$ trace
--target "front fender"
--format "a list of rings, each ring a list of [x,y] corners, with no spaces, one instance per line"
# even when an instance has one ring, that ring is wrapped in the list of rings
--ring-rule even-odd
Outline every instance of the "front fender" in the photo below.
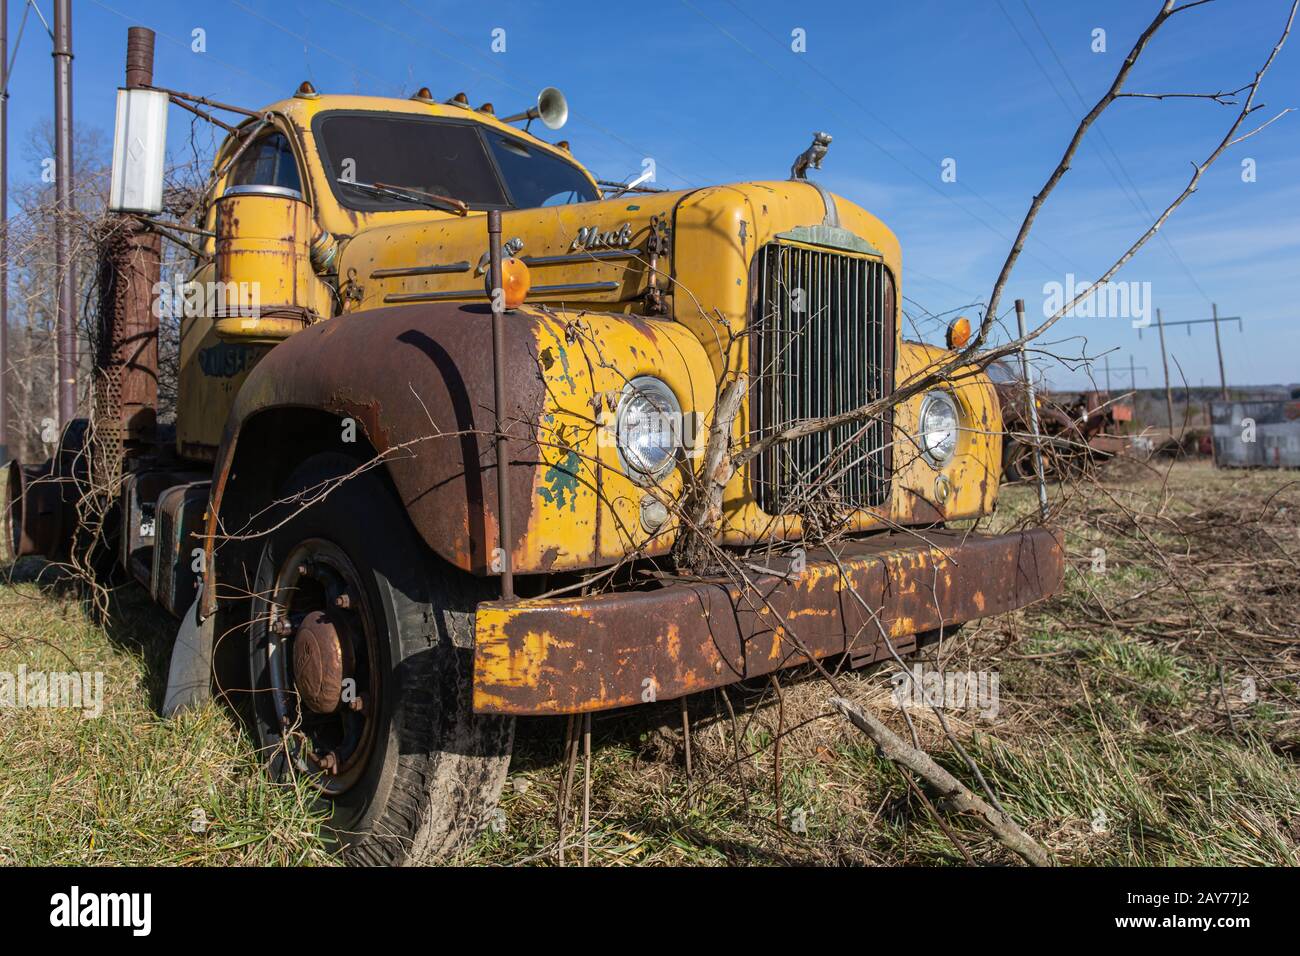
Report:
[[[479,574],[491,573],[491,555],[498,542],[498,507],[495,468],[491,314],[486,305],[438,303],[378,309],[344,315],[305,329],[274,348],[247,377],[230,412],[217,455],[206,542],[209,554],[221,528],[220,519],[242,433],[256,416],[275,409],[310,409],[352,420],[380,456],[416,529],[430,548],[455,566]],[[685,412],[711,413],[714,391],[708,360],[694,336],[673,321],[594,313],[569,314],[526,307],[507,314],[503,366],[507,395],[514,571],[523,574],[598,566],[641,546],[648,553],[664,553],[672,541],[662,532],[650,543],[637,517],[644,491],[625,478],[610,442],[601,440],[596,424],[626,380],[641,374],[656,374],[673,388]]]

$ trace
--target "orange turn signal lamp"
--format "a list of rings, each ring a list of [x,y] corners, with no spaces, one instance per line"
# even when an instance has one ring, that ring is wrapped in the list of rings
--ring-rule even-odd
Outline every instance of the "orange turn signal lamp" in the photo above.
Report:
[[[513,310],[523,303],[531,287],[531,276],[527,265],[520,259],[514,257],[502,258],[501,267],[501,285],[504,309]],[[489,297],[493,296],[490,272],[485,277],[485,288]]]
[[[969,342],[971,335],[971,326],[969,321],[966,317],[962,316],[954,319],[948,326],[946,333],[946,342],[948,349],[953,350],[962,348]]]

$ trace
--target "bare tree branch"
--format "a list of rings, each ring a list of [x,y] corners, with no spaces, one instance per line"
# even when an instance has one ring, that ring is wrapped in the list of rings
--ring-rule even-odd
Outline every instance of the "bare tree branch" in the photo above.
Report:
[[[878,720],[850,700],[834,696],[829,703],[876,744],[882,756],[922,777],[939,795],[945,804],[958,813],[969,813],[1001,843],[1033,866],[1049,866],[1053,863],[1045,850],[1008,817],[1000,813],[935,762],[924,752],[909,745]]]

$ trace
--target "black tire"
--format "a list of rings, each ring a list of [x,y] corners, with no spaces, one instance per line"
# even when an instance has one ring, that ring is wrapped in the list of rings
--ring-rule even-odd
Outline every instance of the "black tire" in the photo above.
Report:
[[[1019,440],[1008,435],[1004,437],[1003,454],[1003,482],[1012,483],[1026,480],[1035,477],[1032,449]]]
[[[337,484],[325,499],[305,508],[278,505],[270,526],[285,522],[266,537],[256,564],[249,641],[255,735],[273,776],[282,780],[295,771],[308,772],[329,815],[328,828],[349,864],[386,865],[430,862],[454,852],[488,822],[507,774],[514,727],[513,718],[478,716],[471,711],[473,608],[486,596],[483,583],[438,561],[419,539],[382,472],[369,471]],[[329,713],[313,710],[313,685],[293,668],[308,672],[311,657],[299,658],[303,614],[328,615],[339,648],[351,648],[355,690],[362,703]],[[342,454],[319,454],[299,465],[276,496],[281,501],[353,472],[359,462]],[[270,623],[277,607],[284,607],[285,630]],[[350,594],[341,611],[335,596],[340,589]],[[283,567],[291,557],[298,571]],[[296,607],[298,630],[291,622]]]

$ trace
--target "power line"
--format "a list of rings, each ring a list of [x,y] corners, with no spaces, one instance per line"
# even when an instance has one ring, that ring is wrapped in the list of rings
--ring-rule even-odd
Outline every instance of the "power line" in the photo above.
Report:
[[[346,57],[316,43],[304,35],[295,32],[289,28],[254,10],[238,0],[229,0],[230,4],[245,13],[283,32],[289,36],[303,43],[305,47],[311,47],[360,73],[370,77],[376,81],[382,86],[387,84],[388,80],[360,66],[355,62]]]
[[[437,55],[465,69],[489,78],[504,87],[526,97],[533,97],[536,91],[526,91],[514,85],[504,78],[492,72],[465,62],[446,52],[430,43],[421,41],[409,33],[397,29],[380,20],[336,0],[327,0],[333,5],[384,30],[431,51]],[[626,140],[611,130],[602,126],[576,111],[571,111],[571,116],[597,132],[608,137],[628,149],[649,157],[652,153]],[[688,177],[665,163],[657,161],[656,166],[666,170],[687,185],[699,177]]]
[[[1130,196],[1100,149],[1092,147],[1113,180],[1130,201],[1138,212],[1145,215],[1148,221],[1154,221],[1156,217],[1132,179],[1118,154],[1098,124],[1094,130],[1127,183]],[[1088,110],[1088,104],[1040,23],[1026,0],[1021,0],[1025,10],[1048,48],[1083,109]],[[1210,299],[1165,232],[1161,231],[1158,235],[1168,251],[1193,286],[1208,303]],[[1034,55],[1029,45],[1000,1],[999,5],[1044,75],[1048,75],[1046,70]],[[1058,95],[1070,116],[1075,115],[1058,91]],[[1048,78],[1055,92],[1055,83]]]
[[[2,92],[4,96],[8,97],[8,85],[19,50],[29,12],[34,8],[53,40],[53,35],[33,0],[28,0],[23,9],[23,13],[13,48],[13,55],[8,61],[5,71],[5,87]],[[0,55],[8,56],[8,51],[1,51]]]
[[[205,52],[204,57],[208,60],[241,74],[271,89],[279,88],[263,76],[253,73],[235,64]],[[130,16],[99,0],[89,0],[95,5],[131,24],[135,24],[139,18]],[[172,36],[166,33],[155,30],[156,35],[186,49],[191,49],[191,41]]]
[[[927,178],[918,173],[866,133],[849,119],[850,129],[883,154],[904,168],[907,172],[932,191],[996,235],[1009,245],[1013,240],[991,224],[957,201],[950,195],[937,187]],[[752,57],[761,63],[784,80],[790,81],[789,77],[733,34],[687,0],[681,2]],[[1033,252],[1026,249],[1025,253],[1033,258],[1050,271],[1055,272],[1056,268],[1048,264]]]
[[[484,53],[469,41],[448,29],[439,22],[406,0],[398,1],[413,14],[425,21],[432,27],[449,36],[465,49],[475,54],[478,58],[492,62],[496,61],[496,57]],[[703,144],[699,142],[692,144],[695,150],[707,155],[720,166],[725,167],[740,181],[745,176],[737,167],[733,166],[730,158],[721,156],[708,147],[706,139]],[[496,74],[487,71],[487,75],[496,78]]]
[[[925,152],[840,85],[836,80],[819,69],[811,58],[805,56],[800,58],[807,68],[818,76],[855,107],[909,148],[933,167],[940,163]],[[956,184],[1018,230],[1020,223],[967,184],[966,180],[958,180]],[[727,0],[728,4],[779,45],[783,45],[784,41],[771,32],[733,0]],[[1070,256],[1053,247],[1042,238],[1031,234],[1031,238],[1044,248],[1068,262]],[[892,155],[896,162],[902,162]]]

